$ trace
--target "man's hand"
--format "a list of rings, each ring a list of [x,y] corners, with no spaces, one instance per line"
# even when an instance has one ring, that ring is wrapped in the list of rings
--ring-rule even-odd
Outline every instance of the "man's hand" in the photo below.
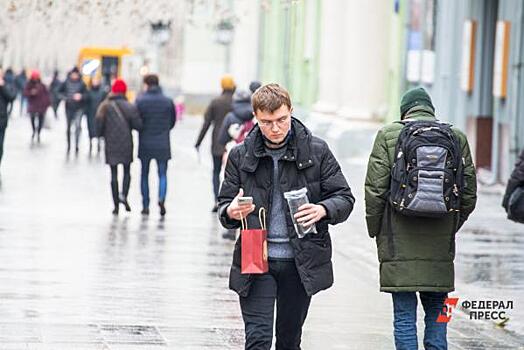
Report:
[[[3,77],[0,77],[0,86],[3,86],[4,85],[4,81]]]
[[[238,202],[238,198],[244,195],[243,189],[240,189],[237,195],[230,204],[227,209],[227,215],[232,219],[241,221],[241,218],[246,218],[249,214],[255,210],[255,204],[244,204],[240,205]]]
[[[73,95],[73,99],[76,101],[80,101],[82,98],[82,94],[78,93],[76,93]]]
[[[299,210],[294,216],[298,223],[305,227],[311,226],[323,218],[327,216],[326,209],[321,205],[313,204],[309,203],[301,206],[297,209]]]

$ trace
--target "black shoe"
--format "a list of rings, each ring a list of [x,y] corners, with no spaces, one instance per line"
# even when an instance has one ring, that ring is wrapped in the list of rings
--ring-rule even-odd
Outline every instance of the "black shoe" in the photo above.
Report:
[[[211,212],[215,213],[218,212],[218,204],[215,204],[212,209]]]
[[[112,212],[113,215],[118,215],[119,214],[119,210],[118,207],[115,207],[113,211]]]
[[[142,215],[149,215],[149,213],[150,213],[148,208],[144,208],[141,212]]]
[[[129,212],[131,211],[131,209],[126,197],[125,197],[122,195],[120,195],[119,199],[120,203],[124,205],[126,211]]]
[[[236,231],[234,230],[228,230],[222,234],[222,236],[225,240],[226,239],[234,241],[236,240]]]
[[[166,212],[166,211],[165,207],[164,202],[159,202],[160,211],[160,215],[163,216],[165,216]]]

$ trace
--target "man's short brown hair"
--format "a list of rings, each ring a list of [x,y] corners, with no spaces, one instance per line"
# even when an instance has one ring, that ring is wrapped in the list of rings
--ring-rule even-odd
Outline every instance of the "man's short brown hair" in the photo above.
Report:
[[[159,85],[159,79],[158,75],[154,74],[147,74],[143,79],[144,85],[145,83],[148,87],[157,86]]]
[[[257,111],[266,112],[272,113],[278,109],[283,105],[286,105],[291,110],[291,100],[288,91],[282,87],[274,83],[265,85],[257,89],[253,94],[251,99],[253,110],[256,114]]]

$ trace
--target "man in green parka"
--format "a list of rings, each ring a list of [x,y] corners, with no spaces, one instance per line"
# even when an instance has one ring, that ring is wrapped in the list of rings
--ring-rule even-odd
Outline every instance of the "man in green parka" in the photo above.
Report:
[[[447,350],[446,323],[436,323],[438,316],[443,309],[447,293],[454,290],[455,235],[474,209],[476,202],[476,175],[466,135],[456,128],[452,129],[460,145],[463,167],[464,185],[460,192],[460,211],[438,218],[407,216],[396,212],[388,202],[392,167],[395,162],[395,149],[400,133],[404,126],[399,120],[383,127],[377,134],[369,160],[365,184],[366,219],[369,236],[376,239],[380,270],[380,291],[392,293],[394,312],[394,332],[396,349],[418,350],[416,325],[417,291],[425,312],[425,328],[424,343],[425,349]],[[436,121],[435,111],[430,97],[424,89],[419,87],[406,92],[402,98],[400,109],[401,119],[415,121]]]

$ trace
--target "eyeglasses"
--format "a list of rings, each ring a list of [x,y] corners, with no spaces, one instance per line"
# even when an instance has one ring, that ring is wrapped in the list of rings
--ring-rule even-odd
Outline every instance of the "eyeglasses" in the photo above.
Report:
[[[289,120],[289,116],[285,116],[275,121],[262,120],[258,122],[261,127],[265,128],[269,128],[273,126],[276,122],[276,125],[280,128],[284,127],[288,121]]]

